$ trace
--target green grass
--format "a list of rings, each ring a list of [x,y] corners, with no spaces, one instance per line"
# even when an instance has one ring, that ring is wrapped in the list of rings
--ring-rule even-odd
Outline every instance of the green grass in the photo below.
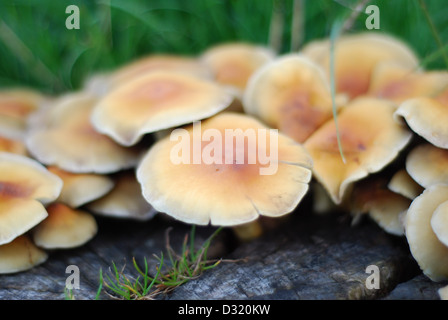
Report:
[[[59,93],[80,88],[87,77],[96,72],[113,69],[142,55],[159,52],[196,55],[215,44],[226,41],[246,41],[268,45],[274,40],[269,38],[271,17],[274,3],[280,3],[280,12],[283,17],[283,30],[279,47],[280,53],[288,52],[293,42],[290,35],[302,35],[304,43],[317,38],[328,37],[335,20],[349,14],[357,1],[343,0],[304,0],[303,33],[292,29],[294,0],[150,0],[107,0],[93,1],[81,0],[35,1],[21,0],[0,0],[0,87],[28,86],[50,93]],[[408,43],[422,59],[434,54],[442,44],[448,43],[448,7],[444,0],[426,0],[427,11],[440,39],[440,43],[435,42],[433,30],[429,25],[419,0],[373,0],[368,3],[379,5],[381,16],[381,31],[395,35]],[[81,30],[66,30],[65,25],[65,8],[73,3],[80,7]],[[367,16],[362,12],[349,32],[366,31],[364,23]],[[445,68],[443,53],[427,63],[426,68]]]

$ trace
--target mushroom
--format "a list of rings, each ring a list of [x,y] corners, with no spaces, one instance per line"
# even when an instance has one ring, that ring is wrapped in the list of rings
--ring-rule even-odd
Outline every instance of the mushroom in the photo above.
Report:
[[[387,180],[379,176],[374,178],[368,178],[356,184],[350,197],[348,205],[352,215],[354,215],[356,220],[358,215],[367,213],[382,229],[391,234],[398,236],[404,235],[404,225],[403,218],[411,204],[411,200],[399,194],[392,191],[387,188]]]
[[[21,88],[15,88],[17,89],[5,90],[0,91],[0,135],[3,137],[12,139],[23,140],[27,129],[27,120],[30,115],[37,110],[47,100],[41,94],[33,90]]]
[[[431,218],[431,226],[439,241],[443,243],[444,245],[448,247],[448,201],[445,201],[438,206],[434,212]]]
[[[367,95],[390,100],[399,104],[408,99],[425,96],[432,96],[443,90],[448,84],[448,73],[443,71],[433,71],[411,70],[396,62],[387,61],[378,64],[375,68],[372,75],[369,88]]]
[[[92,122],[96,130],[111,137],[121,145],[128,146],[136,144],[145,134],[190,123],[212,116],[229,106],[233,98],[226,90],[214,83],[185,74],[165,71],[155,71],[134,79],[112,91],[103,97],[94,108],[92,116]]]
[[[417,182],[421,186],[426,188],[433,184],[442,183],[448,183],[448,150],[436,147],[428,143],[419,145],[412,149],[407,156],[406,161],[406,170],[412,179]]]
[[[446,286],[445,286],[439,289],[438,291],[439,297],[440,295],[441,300],[448,300],[448,285]]]
[[[400,104],[395,113],[395,117],[398,119],[404,119],[408,126],[416,133],[432,144],[440,148],[448,149],[448,129],[446,125],[448,122],[448,87],[433,97],[420,97],[407,100]]]
[[[36,266],[45,262],[48,258],[48,254],[40,248],[36,247],[27,235],[21,235],[13,240],[12,242],[6,244],[0,245],[0,274],[4,274],[15,273],[28,270]]]
[[[90,213],[83,211],[73,209],[64,204],[56,202],[51,204],[47,207],[48,217],[31,230],[34,242],[37,246],[46,249],[64,249],[78,247],[84,244],[90,240],[96,235],[98,227],[95,219]]]
[[[157,213],[148,202],[143,198],[140,184],[136,179],[134,170],[118,173],[115,178],[114,187],[111,192],[87,205],[87,209],[96,214],[109,217],[132,219],[144,221],[152,218]]]
[[[407,212],[405,222],[405,232],[411,253],[425,275],[435,282],[448,279],[448,246],[444,245],[438,238],[431,225],[432,218],[439,205],[448,201],[448,185],[438,184],[432,185],[425,189],[423,193],[413,200]]]
[[[150,72],[159,71],[174,71],[184,73],[205,79],[210,79],[212,76],[211,72],[207,66],[200,62],[197,58],[193,57],[168,54],[151,54],[138,59],[122,66],[115,71],[103,74],[96,75],[88,79],[85,85],[85,90],[89,91],[101,96],[109,92],[115,88],[128,82],[140,76]]]
[[[329,84],[321,68],[306,57],[296,54],[291,54],[281,57],[262,67],[254,73],[249,82],[243,98],[243,104],[245,112],[258,118],[271,127],[276,128],[296,141],[302,143],[318,128],[328,120],[332,118],[332,103]]]
[[[313,172],[316,179],[322,184],[336,204],[340,204],[354,182],[366,177],[370,174],[379,171],[396,158],[398,154],[410,141],[412,133],[404,126],[394,121],[393,116],[395,105],[391,102],[384,100],[365,97],[360,97],[350,102],[339,114],[337,120],[339,128],[339,135],[344,156],[345,156],[345,164],[341,156],[338,143],[338,135],[335,120],[329,120],[309,137],[304,145],[310,154],[314,163]]]
[[[373,32],[369,31],[355,34],[343,35],[336,40],[334,55],[336,92],[347,94],[350,99],[367,93],[369,88],[373,70],[379,62],[391,61],[399,63],[408,70],[412,70],[418,68],[418,60],[414,52],[406,45],[401,41],[396,38],[386,34]],[[312,41],[303,48],[302,53],[323,67],[329,79],[330,73],[330,39]]]
[[[237,98],[241,98],[250,77],[257,69],[274,59],[275,53],[270,49],[260,45],[248,43],[232,43],[223,43],[214,46],[208,49],[201,55],[200,60],[210,69],[215,81],[231,90]]]
[[[63,183],[63,187],[60,195],[57,201],[66,204],[72,208],[76,208],[102,197],[111,191],[114,186],[114,182],[108,176],[95,174],[84,174],[80,173],[78,174],[65,171],[55,166],[49,166],[48,170],[62,179]]]
[[[10,153],[0,152],[0,245],[10,242],[17,237],[23,234],[46,218],[48,215],[44,205],[53,201],[59,196],[63,184],[60,178],[52,174],[44,167],[32,159],[23,156]]]
[[[25,144],[20,140],[12,139],[0,136],[0,152],[5,152],[17,154],[25,156],[29,156],[28,155]]]
[[[392,191],[412,200],[424,191],[423,187],[418,184],[408,173],[405,169],[400,169],[394,174],[389,182],[388,187]]]
[[[241,225],[255,220],[260,216],[277,217],[285,215],[293,211],[306,193],[311,176],[312,160],[304,148],[289,138],[269,128],[250,116],[236,113],[223,113],[181,129],[174,130],[171,135],[156,142],[150,149],[137,168],[137,179],[142,187],[143,196],[157,211],[165,213],[178,220],[188,223],[202,225],[210,224],[224,226]]]
[[[56,166],[63,170],[74,173],[97,173],[104,174],[134,167],[138,162],[141,155],[139,148],[126,148],[118,144],[107,136],[96,131],[90,122],[91,112],[96,103],[96,98],[82,92],[66,94],[49,107],[36,114],[28,133],[25,142],[31,155],[45,165]]]

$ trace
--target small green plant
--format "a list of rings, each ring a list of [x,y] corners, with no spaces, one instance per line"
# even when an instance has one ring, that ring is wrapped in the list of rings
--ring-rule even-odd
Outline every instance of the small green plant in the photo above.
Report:
[[[134,257],[133,260],[133,266],[139,275],[135,278],[124,274],[125,265],[120,270],[112,261],[111,275],[106,274],[104,279],[101,269],[100,272],[100,285],[96,297],[98,299],[104,285],[107,293],[111,296],[115,298],[127,300],[135,300],[152,299],[161,294],[167,294],[179,286],[193,279],[197,278],[205,271],[217,266],[223,260],[208,260],[207,255],[211,242],[223,228],[218,228],[201,246],[199,249],[195,249],[195,226],[193,226],[190,233],[190,238],[187,233],[184,239],[181,253],[177,254],[170,245],[169,240],[169,230],[167,230],[167,244],[166,246],[168,259],[165,259],[165,254],[161,253],[160,257],[155,255],[158,264],[156,268],[156,272],[154,276],[150,275],[148,262],[145,257],[143,268],[139,267]]]

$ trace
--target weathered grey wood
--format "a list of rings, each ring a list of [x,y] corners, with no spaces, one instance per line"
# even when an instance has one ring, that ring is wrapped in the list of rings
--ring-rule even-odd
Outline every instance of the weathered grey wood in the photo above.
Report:
[[[392,290],[384,300],[437,300],[441,299],[438,293],[438,289],[444,286],[448,285],[448,282],[443,282],[437,283],[432,281],[428,278],[422,274],[421,274],[408,281],[398,284],[397,287]]]
[[[178,288],[163,299],[283,299],[412,299],[420,294],[421,286],[409,286],[414,278],[421,273],[409,252],[405,239],[388,235],[368,219],[351,228],[349,219],[340,214],[325,216],[308,215],[298,212],[293,214],[277,229],[269,232],[260,238],[247,243],[235,243],[230,229],[224,229],[211,251],[214,255],[227,259],[246,259],[238,262],[223,262],[217,267],[204,273],[201,277]],[[29,271],[11,275],[0,275],[0,299],[44,299],[49,300],[65,298],[64,291],[67,265],[75,264],[80,268],[81,279],[80,288],[73,291],[76,299],[93,299],[99,286],[99,270],[107,271],[113,260],[119,268],[127,264],[126,273],[132,274],[131,261],[134,256],[141,265],[144,256],[149,258],[151,270],[155,271],[156,261],[152,256],[165,250],[165,231],[171,226],[170,240],[173,247],[179,249],[185,235],[190,232],[190,226],[157,217],[149,222],[139,222],[99,219],[99,234],[90,242],[81,248],[52,252],[47,262]],[[381,286],[379,290],[366,290],[365,281],[369,275],[365,272],[367,265],[377,265],[381,271]],[[216,229],[209,227],[197,227],[197,243],[201,243]],[[112,299],[106,294],[102,293],[101,299]],[[438,299],[433,294],[424,296],[433,299]],[[429,287],[434,285],[430,282],[425,282]]]

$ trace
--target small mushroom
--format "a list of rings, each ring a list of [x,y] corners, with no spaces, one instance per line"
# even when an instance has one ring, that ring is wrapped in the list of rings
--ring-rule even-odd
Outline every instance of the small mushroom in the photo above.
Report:
[[[44,109],[35,115],[36,119],[31,126],[25,141],[27,148],[31,155],[45,165],[56,166],[66,171],[74,173],[98,173],[102,174],[115,172],[133,167],[138,163],[141,152],[138,148],[126,148],[118,144],[109,137],[98,132],[94,129],[90,121],[91,114],[97,100],[89,94],[79,92],[65,95],[48,108]]]
[[[118,174],[115,179],[114,185],[115,185],[111,192],[87,205],[87,209],[96,214],[109,217],[139,220],[144,221],[151,219],[156,213],[156,212],[148,202],[143,198],[140,184],[137,182],[134,171],[127,171]]]
[[[329,84],[321,68],[306,57],[296,54],[289,54],[267,64],[256,71],[250,80],[243,98],[243,104],[245,112],[258,118],[271,127],[276,128],[296,141],[302,143],[319,127],[332,117],[332,103]]]
[[[418,67],[418,60],[414,52],[403,42],[398,39],[387,34],[369,31],[355,34],[343,35],[336,41],[334,55],[336,92],[341,93],[346,93],[351,100],[356,97],[367,93],[370,85],[373,69],[381,62],[391,61],[399,63],[408,70],[412,70]],[[303,48],[302,52],[324,68],[329,79],[330,73],[330,39],[312,41]]]
[[[25,271],[45,262],[48,258],[48,254],[40,248],[36,247],[30,239],[28,235],[23,235],[16,238],[11,242],[6,244],[0,245],[0,274],[7,274]]]
[[[85,90],[89,91],[101,96],[109,92],[115,88],[128,82],[140,76],[150,72],[159,71],[172,71],[184,73],[206,79],[210,79],[212,76],[211,72],[208,67],[201,63],[198,59],[194,57],[166,54],[151,54],[140,58],[124,65],[112,72],[96,75],[88,79],[85,85]]]
[[[48,170],[62,179],[63,183],[63,187],[60,195],[57,201],[66,204],[72,208],[76,208],[102,197],[111,191],[114,186],[114,182],[108,176],[95,174],[84,174],[80,173],[78,174],[65,171],[55,166],[49,166]]]
[[[38,110],[40,106],[47,100],[39,93],[29,89],[16,88],[18,89],[4,90],[0,91],[0,135],[3,137],[12,139],[23,140],[27,129],[27,119],[32,113]]]
[[[250,116],[234,113],[222,113],[200,123],[196,123],[184,129],[175,130],[171,136],[161,139],[153,145],[137,168],[137,179],[141,185],[145,199],[157,210],[187,223],[202,225],[208,224],[224,226],[231,226],[243,224],[256,220],[259,216],[278,217],[292,212],[300,202],[307,191],[311,175],[312,160],[304,148],[289,138],[269,128]],[[267,162],[262,155],[270,155]]]
[[[0,245],[7,243],[26,232],[46,218],[48,215],[44,205],[54,201],[60,194],[62,187],[62,181],[37,162],[27,157],[10,153],[0,152]]]
[[[411,177],[405,169],[401,169],[394,174],[389,182],[388,187],[390,190],[412,200],[422,193],[424,189]]]
[[[121,145],[128,146],[136,144],[145,134],[186,124],[212,116],[229,106],[233,98],[226,90],[214,83],[185,74],[165,71],[158,71],[146,74],[131,81],[119,87],[103,97],[95,107],[92,116],[92,122],[96,130],[111,137]]]
[[[433,96],[443,90],[448,84],[448,73],[444,71],[433,71],[411,70],[396,62],[389,62],[378,63],[373,72],[369,88],[367,95],[390,100],[399,104],[408,99],[427,96]]]
[[[429,187],[411,203],[406,215],[405,224],[405,231],[410,250],[414,258],[417,262],[424,274],[434,281],[439,281],[448,279],[448,246],[444,245],[438,238],[431,225],[431,220],[434,213],[440,204],[448,201],[448,185],[437,184]]]
[[[448,184],[448,150],[436,147],[428,143],[419,145],[412,149],[407,156],[406,161],[406,170],[412,179],[417,182],[421,186],[426,188],[433,184],[442,183]]]
[[[434,212],[431,218],[431,226],[439,241],[443,243],[444,245],[448,247],[448,201],[445,201],[438,206]]]
[[[314,177],[322,184],[336,204],[340,204],[353,183],[366,177],[372,173],[378,172],[396,158],[399,153],[410,141],[413,134],[402,125],[394,121],[393,114],[395,107],[393,103],[385,100],[360,97],[350,102],[339,114],[337,119],[341,144],[345,160],[345,164],[340,154],[336,125],[333,119],[328,121],[310,136],[304,144],[313,159],[314,165],[313,169]]]
[[[257,69],[269,62],[275,57],[275,53],[270,49],[260,45],[248,43],[223,43],[215,46],[208,49],[201,55],[200,59],[210,70],[216,82],[228,88],[239,98],[241,98],[250,77]]]
[[[98,227],[94,217],[90,213],[79,210],[75,210],[62,203],[52,203],[47,207],[48,217],[32,229],[33,242],[38,246],[45,249],[64,249],[78,247],[84,244],[90,240],[96,235]]]
[[[420,97],[407,100],[400,104],[395,113],[395,117],[398,119],[404,119],[408,126],[417,134],[425,139],[432,144],[440,148],[448,149],[448,128],[445,123],[448,123],[448,88],[433,97]]]

